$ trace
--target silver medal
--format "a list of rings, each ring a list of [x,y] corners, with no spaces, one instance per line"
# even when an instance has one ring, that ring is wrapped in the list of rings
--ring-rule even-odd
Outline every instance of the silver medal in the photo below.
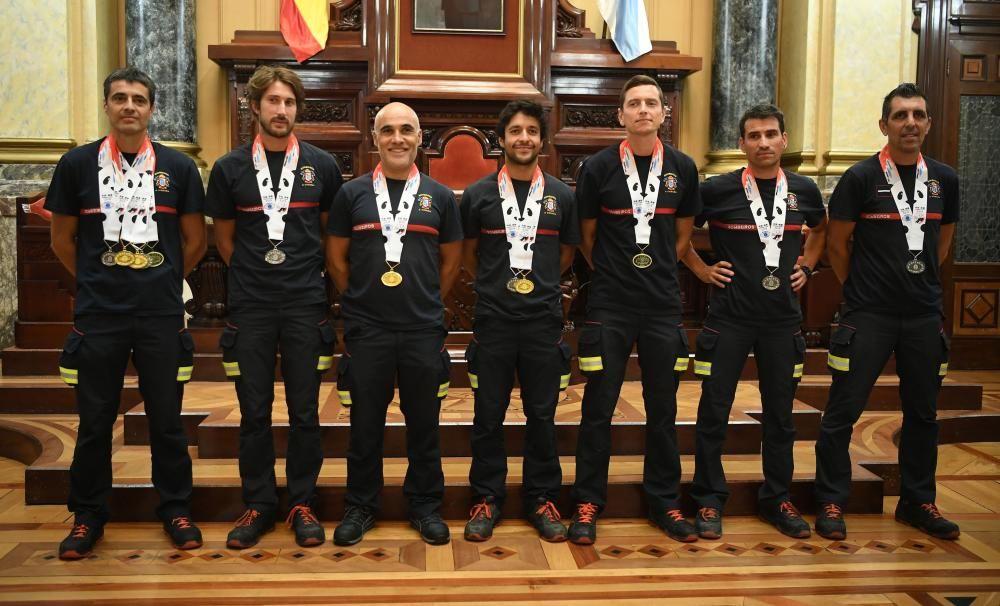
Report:
[[[101,261],[104,266],[111,267],[116,265],[116,253],[110,250],[105,252],[100,256]]]
[[[781,286],[781,282],[779,278],[773,275],[768,275],[763,278],[761,283],[762,283],[763,288],[769,291],[773,291],[777,290]]]
[[[265,254],[264,258],[267,263],[274,265],[278,265],[283,263],[286,259],[286,254],[282,251],[278,249],[272,249]]]
[[[910,260],[906,263],[906,269],[909,273],[914,274],[919,274],[924,272],[926,268],[925,264],[922,260],[914,258]]]

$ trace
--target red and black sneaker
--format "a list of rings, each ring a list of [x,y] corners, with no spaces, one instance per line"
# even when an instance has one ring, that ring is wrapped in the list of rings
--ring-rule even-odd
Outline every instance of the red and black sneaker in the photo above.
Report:
[[[664,511],[656,510],[651,508],[649,514],[649,521],[662,530],[671,538],[680,542],[694,542],[698,540],[698,533],[694,526],[689,523],[684,517],[680,509],[671,509]]]
[[[289,513],[286,522],[294,531],[296,543],[300,546],[305,547],[309,547],[321,545],[325,542],[325,532],[322,526],[308,505],[300,504],[292,508]]]
[[[596,533],[597,519],[599,515],[599,510],[598,506],[592,503],[578,503],[568,531],[568,537],[570,541],[576,544],[587,545],[593,544],[596,540]]]
[[[759,514],[762,519],[772,524],[783,534],[790,537],[802,539],[811,537],[811,532],[808,524],[802,517],[791,501],[784,501],[775,506],[761,506]]]
[[[492,537],[494,527],[500,523],[501,519],[500,510],[493,495],[483,498],[471,508],[469,518],[464,530],[464,538],[469,541],[479,542],[488,540]]]
[[[816,533],[825,538],[833,540],[844,540],[846,537],[846,525],[841,507],[833,503],[821,503],[818,509],[815,526]]]
[[[226,546],[232,549],[245,549],[257,545],[262,535],[272,530],[274,526],[275,518],[274,512],[264,512],[250,508],[246,510],[242,516],[236,521],[236,525],[228,534]]]
[[[163,523],[164,530],[168,535],[175,548],[182,550],[188,550],[198,548],[202,546],[202,536],[200,531],[188,516],[177,516]]]
[[[98,524],[76,523],[67,537],[60,543],[59,550],[59,558],[63,560],[77,560],[85,558],[92,552],[94,547],[97,542],[103,535],[103,525]]]
[[[895,512],[895,519],[899,522],[913,526],[933,537],[941,539],[952,540],[957,539],[960,535],[960,529],[958,525],[944,518],[934,503],[911,503],[901,499],[898,503]]]
[[[544,498],[538,498],[534,504],[534,506],[527,515],[528,519],[537,530],[542,539],[549,542],[561,542],[566,540],[567,536],[567,528],[561,521],[559,513],[552,502]]]
[[[695,527],[700,538],[713,540],[721,538],[722,534],[722,516],[720,510],[714,507],[703,507],[698,510],[695,520]]]

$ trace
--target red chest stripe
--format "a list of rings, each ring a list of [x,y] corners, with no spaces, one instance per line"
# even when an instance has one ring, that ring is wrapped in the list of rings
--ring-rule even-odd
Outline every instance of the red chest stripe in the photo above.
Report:
[[[725,230],[744,231],[751,231],[756,232],[757,229],[756,224],[726,223],[716,220],[712,220],[708,222],[711,227]],[[784,231],[799,231],[803,228],[803,224],[786,224],[784,227]]]
[[[298,201],[298,202],[289,202],[289,208],[313,208],[319,206],[319,202],[310,202]],[[243,212],[263,212],[263,205],[257,205],[255,206],[236,206],[236,210]]]
[[[434,227],[416,224],[409,224],[407,228],[407,232],[427,233],[435,236],[439,235],[439,231]],[[381,231],[381,223],[365,223],[354,225],[351,230],[357,232],[362,231]]]
[[[897,212],[886,212],[884,213],[861,213],[860,218],[868,220],[883,220],[900,221],[900,214]],[[928,212],[926,216],[926,220],[941,220],[943,215],[940,213],[932,213]]]
[[[632,216],[633,212],[632,208],[617,209],[601,206],[601,212],[605,214],[620,216]],[[653,214],[662,215],[671,215],[676,213],[676,208],[656,208]]]

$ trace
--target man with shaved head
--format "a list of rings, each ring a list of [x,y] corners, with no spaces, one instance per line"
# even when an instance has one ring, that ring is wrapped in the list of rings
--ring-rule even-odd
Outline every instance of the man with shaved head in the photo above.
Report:
[[[337,390],[343,404],[351,406],[351,438],[347,456],[348,472],[345,516],[333,535],[336,545],[356,545],[374,524],[383,478],[383,440],[386,412],[398,381],[400,404],[407,427],[407,453],[409,464],[404,484],[411,524],[430,545],[449,542],[449,530],[439,514],[444,487],[438,432],[440,405],[449,387],[450,359],[445,347],[444,300],[459,271],[462,241],[461,217],[453,192],[419,171],[415,162],[422,135],[416,113],[404,103],[389,103],[376,114],[372,135],[381,160],[375,170],[350,181],[340,190],[331,207],[328,227],[327,268],[341,294],[345,348],[338,367]]]

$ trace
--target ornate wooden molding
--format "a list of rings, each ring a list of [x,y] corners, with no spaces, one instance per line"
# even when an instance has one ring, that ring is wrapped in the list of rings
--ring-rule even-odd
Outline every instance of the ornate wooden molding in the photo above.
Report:
[[[332,29],[336,31],[361,31],[363,26],[363,3],[359,0],[339,0],[331,3],[331,17],[330,24]]]
[[[585,19],[586,11],[576,7],[568,0],[559,0],[556,10],[556,34],[557,38],[594,38],[593,32],[585,27]]]
[[[76,141],[72,139],[18,138],[0,138],[0,163],[25,164],[45,164],[56,163],[63,154],[76,146]]]
[[[297,122],[327,123],[350,122],[354,121],[353,103],[351,101],[337,100],[311,100],[306,102],[301,115],[297,117]]]

